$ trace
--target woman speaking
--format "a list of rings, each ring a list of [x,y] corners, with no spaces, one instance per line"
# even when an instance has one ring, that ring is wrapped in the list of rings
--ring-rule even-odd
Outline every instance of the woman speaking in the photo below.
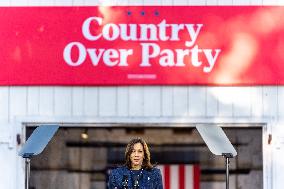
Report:
[[[150,153],[147,145],[145,141],[141,138],[131,139],[126,148],[125,155],[125,165],[121,167],[115,169],[111,171],[109,178],[109,184],[108,182],[109,189],[163,189],[162,178],[161,173],[159,169],[154,167],[153,166],[150,161]]]

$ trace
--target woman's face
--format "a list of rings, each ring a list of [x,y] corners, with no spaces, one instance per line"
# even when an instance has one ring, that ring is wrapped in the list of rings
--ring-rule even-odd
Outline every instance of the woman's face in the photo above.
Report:
[[[130,157],[132,168],[138,168],[140,169],[142,165],[144,157],[144,152],[143,147],[141,143],[136,143],[135,145],[134,143],[133,149],[130,155]]]

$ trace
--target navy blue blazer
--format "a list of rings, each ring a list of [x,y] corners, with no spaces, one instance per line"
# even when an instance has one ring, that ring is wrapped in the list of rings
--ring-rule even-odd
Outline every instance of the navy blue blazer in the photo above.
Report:
[[[160,170],[157,168],[153,168],[149,170],[142,170],[140,179],[139,180],[139,188],[142,189],[163,189],[162,178]],[[112,170],[109,176],[108,187],[110,189],[123,189],[123,183],[124,177],[128,177],[128,188],[131,189],[133,188],[133,184],[132,173],[127,167],[123,166]]]

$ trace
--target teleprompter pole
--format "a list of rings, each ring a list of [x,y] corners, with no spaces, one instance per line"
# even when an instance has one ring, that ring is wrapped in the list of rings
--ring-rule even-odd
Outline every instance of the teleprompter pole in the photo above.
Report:
[[[30,158],[25,158],[25,189],[29,189],[29,185],[30,171]]]
[[[230,160],[228,159],[233,158],[233,155],[230,153],[223,153],[222,155],[225,159],[226,157],[226,163],[225,161],[226,167],[226,189],[229,189],[229,168]]]

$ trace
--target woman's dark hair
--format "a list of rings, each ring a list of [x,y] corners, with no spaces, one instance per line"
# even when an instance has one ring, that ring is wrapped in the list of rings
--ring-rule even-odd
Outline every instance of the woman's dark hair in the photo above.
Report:
[[[134,148],[134,146],[135,144],[140,143],[143,147],[144,154],[144,158],[142,164],[142,168],[145,169],[152,169],[153,167],[153,166],[150,161],[150,152],[147,143],[141,138],[133,138],[128,144],[125,151],[125,164],[130,170],[132,167],[130,157],[131,154]]]

